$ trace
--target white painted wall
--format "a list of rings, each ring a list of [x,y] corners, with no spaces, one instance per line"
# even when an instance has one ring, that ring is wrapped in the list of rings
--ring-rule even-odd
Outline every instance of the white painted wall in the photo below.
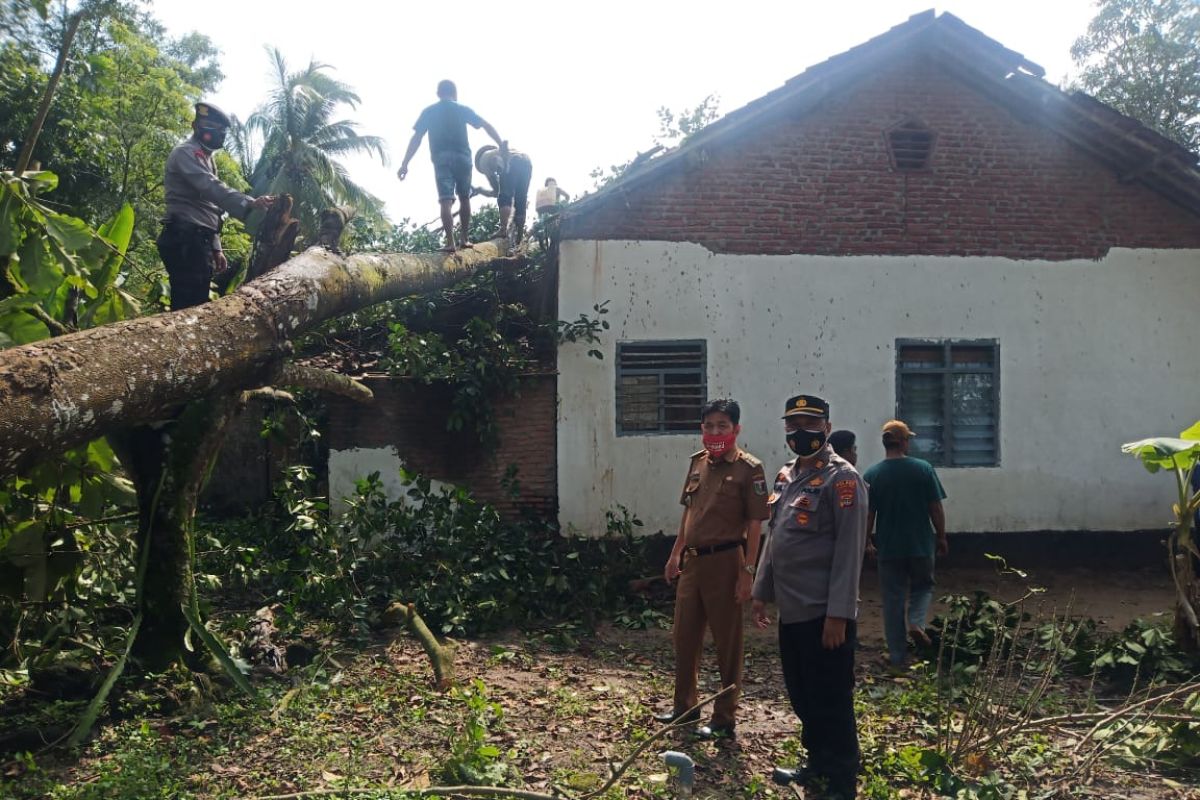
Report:
[[[565,346],[559,353],[558,467],[561,521],[584,533],[603,531],[605,510],[622,503],[640,516],[647,532],[675,531],[679,516],[678,496],[687,456],[701,446],[697,435],[615,436],[615,345],[618,340],[707,339],[709,396],[735,396],[743,408],[742,444],[774,470],[788,458],[779,418],[786,397],[804,391],[830,400],[833,426],[856,431],[863,470],[884,456],[876,432],[895,412],[895,339],[900,338],[994,338],[1000,340],[1000,468],[941,468],[950,531],[1127,530],[1166,526],[1174,487],[1169,477],[1147,474],[1134,458],[1120,453],[1120,443],[1154,435],[1175,435],[1200,417],[1200,312],[1200,250],[1113,250],[1101,261],[1038,262],[986,257],[856,257],[718,255],[695,244],[569,241],[560,250],[560,318],[570,319],[607,300],[612,331],[603,338],[604,360],[586,357],[590,345]]]
[[[400,479],[400,471],[404,466],[404,461],[393,447],[379,448],[357,448],[346,450],[330,450],[328,458],[328,477],[331,508],[335,514],[342,514],[348,509],[344,500],[354,494],[356,481],[375,472],[380,472],[380,480],[386,497],[391,501],[407,499],[407,488]],[[437,481],[431,481],[431,490],[436,492],[450,485]]]

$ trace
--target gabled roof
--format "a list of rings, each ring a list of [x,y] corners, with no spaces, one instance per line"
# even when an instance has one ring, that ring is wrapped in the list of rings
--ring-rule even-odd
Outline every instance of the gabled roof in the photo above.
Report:
[[[631,170],[599,191],[574,203],[567,211],[567,217],[580,216],[701,156],[704,147],[733,140],[742,132],[786,108],[788,113],[802,113],[859,78],[877,71],[885,61],[916,48],[932,54],[954,68],[954,74],[1029,121],[1044,125],[1116,170],[1122,181],[1141,183],[1195,213],[1200,214],[1200,167],[1195,153],[1083,92],[1065,92],[1043,79],[1046,70],[950,14],[927,10],[858,46],[811,67],[778,88],[696,132],[680,146]]]

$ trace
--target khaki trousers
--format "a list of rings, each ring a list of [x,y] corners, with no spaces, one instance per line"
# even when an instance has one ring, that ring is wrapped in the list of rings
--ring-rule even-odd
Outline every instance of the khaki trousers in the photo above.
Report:
[[[674,703],[674,711],[679,714],[698,703],[697,682],[706,626],[712,632],[722,686],[737,685],[738,689],[718,700],[713,709],[711,724],[715,727],[734,727],[743,666],[743,607],[735,601],[734,596],[742,562],[742,552],[739,547],[720,552],[696,557],[686,557],[676,593],[673,635],[676,665]]]

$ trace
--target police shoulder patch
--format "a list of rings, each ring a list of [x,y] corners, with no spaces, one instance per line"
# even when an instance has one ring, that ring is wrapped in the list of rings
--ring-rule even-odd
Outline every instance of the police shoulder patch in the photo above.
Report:
[[[838,505],[842,508],[849,508],[854,506],[857,496],[858,482],[855,478],[836,480],[835,488],[838,498]]]
[[[753,488],[756,495],[762,496],[767,494],[767,490],[765,478],[759,478],[753,481]]]

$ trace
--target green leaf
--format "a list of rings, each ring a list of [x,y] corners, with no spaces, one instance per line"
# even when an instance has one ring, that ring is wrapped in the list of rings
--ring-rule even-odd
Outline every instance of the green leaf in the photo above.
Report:
[[[85,248],[92,242],[94,235],[93,231],[80,219],[64,214],[53,213],[48,215],[46,219],[46,231],[65,249],[72,252],[76,252]]]
[[[28,236],[20,250],[20,259],[13,271],[19,270],[20,279],[35,295],[45,296],[51,293],[63,282],[64,274],[62,268],[48,253],[44,240],[37,236]]]
[[[23,238],[23,233],[18,223],[18,215],[20,211],[19,202],[10,189],[6,184],[0,184],[0,258],[15,252]]]
[[[1200,440],[1200,421],[1196,421],[1192,426],[1180,433],[1180,438],[1184,440]]]
[[[22,174],[21,179],[30,185],[31,190],[35,193],[48,192],[57,188],[59,181],[58,176],[53,172],[46,170],[28,171]]]
[[[1200,457],[1200,441],[1165,437],[1157,437],[1129,443],[1122,445],[1122,451],[1138,456],[1148,471],[1153,473],[1163,469],[1186,468]]]
[[[50,333],[45,324],[23,311],[13,311],[6,314],[0,314],[0,331],[11,339],[13,345],[21,345],[49,338]]]
[[[240,670],[218,638],[211,632],[207,628],[194,610],[186,603],[182,603],[181,608],[191,628],[222,666],[227,674],[236,685],[251,698],[255,700],[259,699],[258,693],[250,683],[245,674]]]
[[[31,308],[38,305],[38,300],[34,297],[27,295],[15,295],[10,297],[0,300],[0,315],[14,311]]]
[[[125,203],[118,213],[97,231],[101,239],[111,245],[113,249],[105,248],[98,268],[92,271],[90,279],[101,293],[113,285],[122,265],[134,228],[134,213],[130,203]]]
[[[110,291],[102,300],[90,304],[80,318],[81,327],[86,328],[95,327],[124,319],[126,318],[125,307],[116,291]]]
[[[109,672],[104,682],[89,704],[67,743],[67,747],[77,747],[88,734],[95,723],[101,709],[117,680],[123,672],[143,618],[140,611],[135,617],[128,633],[124,649],[120,656]]]

